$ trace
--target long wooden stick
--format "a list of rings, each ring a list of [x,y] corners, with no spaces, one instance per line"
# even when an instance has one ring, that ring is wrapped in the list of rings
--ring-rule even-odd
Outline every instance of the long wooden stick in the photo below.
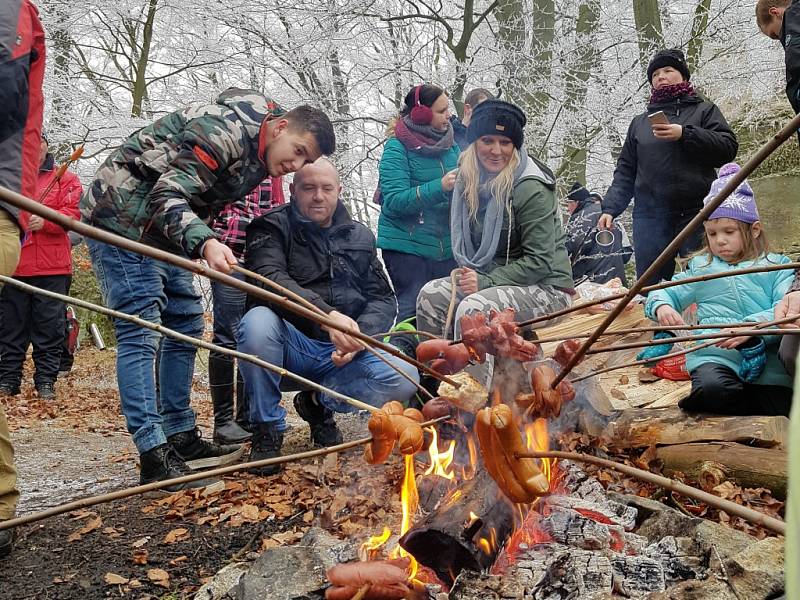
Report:
[[[46,187],[39,196],[38,201],[43,202],[54,186],[62,177],[72,163],[80,158],[84,150],[84,145],[82,144],[72,152],[68,160],[58,167],[54,177],[50,181]]]
[[[127,321],[197,347],[203,348],[231,356],[249,362],[278,374],[282,377],[287,377],[313,389],[351,405],[358,409],[376,412],[377,408],[364,402],[340,393],[264,360],[254,355],[244,353],[195,338],[129,314],[114,310],[76,298],[36,287],[6,276],[0,276],[0,282],[14,286],[25,291],[53,298],[115,318]]]
[[[288,463],[326,455],[342,451],[371,442],[371,436],[347,442],[334,446],[278,457],[220,467],[212,470],[200,471],[177,478],[149,483],[99,495],[84,498],[40,511],[5,521],[0,521],[0,531],[41,520],[76,510],[161,489],[166,486],[178,485],[212,477],[217,477],[248,469]],[[430,427],[450,417],[446,416],[420,424],[423,427]]]
[[[767,143],[730,178],[719,193],[709,200],[699,212],[661,253],[612,310],[606,318],[583,344],[553,380],[551,386],[554,390],[558,385],[580,361],[593,344],[598,340],[600,336],[623,311],[630,302],[645,286],[645,282],[660,271],[663,265],[674,258],[683,243],[722,203],[746,178],[759,165],[776,149],[800,128],[800,114],[798,114]]]
[[[705,503],[729,514],[738,517],[781,535],[785,535],[786,526],[784,521],[711,494],[693,487],[662,476],[657,475],[644,470],[586,454],[560,451],[548,451],[546,452],[536,452],[516,453],[517,458],[556,459],[569,460],[588,463],[618,471],[624,474],[658,486],[670,491]]]
[[[270,287],[288,298],[325,317],[328,317],[320,308],[298,294],[260,274],[239,265],[234,265],[231,269]],[[364,349],[366,350],[402,377],[414,385],[419,392],[430,399],[435,398],[429,391],[416,380],[398,366],[385,357],[376,349],[370,346],[364,345]]]
[[[609,329],[602,333],[602,337],[613,336],[621,336],[651,332],[676,331],[686,331],[706,329],[737,329],[751,327],[757,323],[751,322],[721,323],[715,323],[699,325],[659,325],[617,329]],[[564,341],[572,339],[578,339],[587,338],[592,334],[588,333],[568,335],[545,337],[532,340],[536,343],[548,343]],[[800,317],[794,316],[771,322],[775,325],[792,322],[800,320]]]
[[[735,333],[727,332],[722,332],[685,336],[678,336],[667,339],[650,340],[644,341],[609,345],[604,347],[592,348],[586,351],[586,355],[612,352],[616,351],[643,348],[660,345],[707,340],[715,340],[741,336],[792,335],[800,335],[800,329],[739,329]]]
[[[424,372],[441,381],[460,387],[458,383],[410,357],[391,345],[376,340],[360,332],[353,332],[308,309],[272,292],[210,268],[200,262],[132,240],[74,219],[4,187],[0,186],[0,198],[18,208],[40,216],[60,226],[64,229],[74,231],[86,237],[174,265],[243,291],[250,295],[274,304],[325,327],[335,329],[358,339],[366,344],[377,347],[392,355],[413,365]]]

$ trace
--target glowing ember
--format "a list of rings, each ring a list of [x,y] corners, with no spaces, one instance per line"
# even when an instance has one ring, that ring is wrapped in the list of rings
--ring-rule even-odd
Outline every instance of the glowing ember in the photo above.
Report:
[[[436,428],[431,428],[433,439],[429,448],[429,452],[431,464],[423,475],[436,475],[452,481],[455,477],[455,473],[449,469],[454,457],[456,441],[451,440],[448,450],[444,452],[440,452],[438,448],[438,436]]]

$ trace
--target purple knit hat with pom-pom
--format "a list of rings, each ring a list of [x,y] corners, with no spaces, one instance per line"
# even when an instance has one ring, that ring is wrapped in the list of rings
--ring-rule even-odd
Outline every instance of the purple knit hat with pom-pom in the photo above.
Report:
[[[728,218],[751,224],[760,220],[758,210],[756,205],[753,191],[746,179],[723,202],[707,219]],[[710,191],[704,199],[705,205],[718,194],[736,172],[740,172],[740,166],[735,163],[728,163],[720,168],[718,178],[712,183]]]

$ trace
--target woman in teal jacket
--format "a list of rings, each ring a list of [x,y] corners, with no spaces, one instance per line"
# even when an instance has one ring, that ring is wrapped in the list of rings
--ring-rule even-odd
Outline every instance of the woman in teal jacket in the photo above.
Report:
[[[692,379],[692,392],[678,404],[683,410],[738,415],[788,415],[791,404],[792,381],[777,355],[779,336],[744,337],[736,336],[686,355],[686,365]],[[645,308],[646,315],[664,325],[684,325],[680,312],[697,303],[697,319],[699,324],[770,321],[774,318],[774,308],[790,288],[793,278],[792,270],[740,275],[682,285],[649,293]],[[750,186],[745,181],[705,222],[705,252],[691,260],[686,271],[674,276],[673,280],[764,265],[789,263],[791,259],[781,254],[766,254],[766,242]],[[713,197],[739,168],[734,163],[722,167],[705,202]],[[655,355],[643,352],[643,358],[654,358],[669,351],[669,345],[654,346],[662,350]],[[712,333],[720,330],[708,329],[692,333]]]
[[[450,243],[449,209],[460,147],[454,143],[452,126],[449,121],[449,98],[440,87],[425,84],[415,87],[406,95],[403,110],[390,126],[379,169],[382,204],[377,241],[397,296],[399,308],[398,322],[414,315],[417,296],[423,285],[432,279],[447,276],[455,266]]]

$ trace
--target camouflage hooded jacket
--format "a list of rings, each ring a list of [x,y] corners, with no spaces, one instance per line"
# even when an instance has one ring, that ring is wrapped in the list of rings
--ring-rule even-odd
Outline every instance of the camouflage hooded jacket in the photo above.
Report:
[[[80,203],[81,214],[84,221],[128,238],[197,258],[203,243],[215,235],[208,224],[225,205],[247,194],[267,176],[266,166],[258,155],[259,130],[263,121],[283,114],[283,110],[274,102],[255,91],[230,88],[220,95],[215,104],[190,107],[171,113],[134,133],[103,163]]]

